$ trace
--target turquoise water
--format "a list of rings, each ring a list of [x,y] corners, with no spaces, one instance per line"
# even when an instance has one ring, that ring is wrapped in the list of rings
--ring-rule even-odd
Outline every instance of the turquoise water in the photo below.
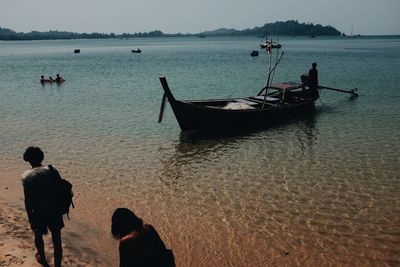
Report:
[[[400,38],[381,37],[349,39],[325,38],[281,38],[285,54],[275,76],[275,81],[299,81],[300,75],[308,71],[313,61],[318,63],[320,84],[340,88],[359,88],[360,97],[353,99],[342,93],[322,91],[315,116],[289,122],[266,129],[232,135],[194,139],[181,134],[171,109],[167,106],[162,125],[157,123],[162,91],[157,77],[165,75],[177,99],[212,98],[255,95],[266,81],[267,59],[262,50],[259,57],[251,58],[249,53],[259,47],[259,38],[195,38],[0,42],[0,157],[19,159],[26,146],[35,145],[42,147],[50,161],[60,168],[63,174],[73,180],[81,203],[78,212],[99,239],[108,231],[110,213],[119,205],[129,206],[155,225],[174,249],[180,266],[229,266],[302,265],[322,262],[335,265],[380,265],[386,263],[400,264],[400,180]],[[58,73],[67,80],[62,85],[38,83],[40,75],[54,76]],[[97,207],[92,198],[104,200],[102,207]],[[142,49],[142,54],[131,54],[130,49]],[[75,48],[81,48],[81,54],[72,54]],[[103,249],[110,248],[105,238]]]

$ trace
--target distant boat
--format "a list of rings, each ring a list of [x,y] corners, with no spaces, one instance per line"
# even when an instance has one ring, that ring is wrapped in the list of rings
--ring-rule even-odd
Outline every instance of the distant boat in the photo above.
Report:
[[[75,49],[74,52],[75,54],[80,53],[80,49]]]
[[[278,49],[282,47],[282,45],[277,42],[272,42],[272,39],[270,40],[267,39],[267,35],[265,35],[265,36],[262,40],[260,44],[260,47],[263,49],[269,48],[272,49]]]
[[[353,25],[351,28],[351,34],[348,36],[346,37],[351,38],[356,38],[362,36],[360,34],[354,35],[353,32]]]
[[[138,50],[131,50],[132,53],[141,53],[142,52],[141,49],[136,49]]]
[[[255,50],[254,49],[251,53],[251,56],[254,57],[259,56],[259,52]]]
[[[259,44],[261,45],[259,46],[264,49],[268,47],[270,45],[272,49],[280,48],[283,46],[280,44],[276,43],[272,43],[268,41],[264,43]]]

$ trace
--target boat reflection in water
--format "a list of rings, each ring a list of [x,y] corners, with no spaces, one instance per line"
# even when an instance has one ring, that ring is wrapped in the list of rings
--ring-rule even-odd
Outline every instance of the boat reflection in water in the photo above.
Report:
[[[198,164],[202,165],[211,162],[220,160],[228,154],[235,154],[248,149],[257,151],[262,149],[265,154],[271,153],[276,145],[272,145],[272,142],[281,144],[290,141],[303,155],[309,153],[318,140],[317,119],[319,115],[319,110],[315,107],[312,112],[306,113],[300,113],[288,120],[284,121],[276,121],[275,123],[266,125],[254,125],[251,127],[243,128],[204,129],[180,132],[179,140],[169,158],[160,158],[163,173],[160,177],[164,183],[174,182],[179,184],[182,180],[190,180],[191,175],[182,175],[182,169],[188,169],[193,168],[193,164]],[[277,142],[278,138],[281,141]]]

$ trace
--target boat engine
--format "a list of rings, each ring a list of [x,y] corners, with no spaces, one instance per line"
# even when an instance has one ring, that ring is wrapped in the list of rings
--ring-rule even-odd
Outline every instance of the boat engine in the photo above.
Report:
[[[304,85],[308,85],[309,83],[309,76],[308,74],[304,74],[300,76],[301,80],[301,81],[303,84]]]

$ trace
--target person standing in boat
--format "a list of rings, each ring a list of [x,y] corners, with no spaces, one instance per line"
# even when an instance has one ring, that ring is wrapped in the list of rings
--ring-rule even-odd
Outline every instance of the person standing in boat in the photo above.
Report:
[[[318,86],[318,76],[317,63],[312,63],[312,67],[309,71],[308,84],[311,91],[312,96],[317,98],[319,97]]]

